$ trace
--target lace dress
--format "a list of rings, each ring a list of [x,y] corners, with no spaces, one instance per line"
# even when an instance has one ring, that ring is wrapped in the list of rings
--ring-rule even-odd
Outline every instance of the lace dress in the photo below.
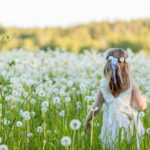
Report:
[[[133,134],[133,130],[134,126],[136,127],[136,131],[137,143],[138,149],[140,148],[139,145],[139,141],[138,137],[139,135],[143,135],[145,132],[145,131],[142,124],[137,112],[133,107],[133,104],[131,103],[132,85],[133,81],[131,80],[129,89],[121,93],[120,94],[119,96],[115,98],[108,89],[107,84],[107,79],[103,78],[100,81],[100,87],[104,98],[104,102],[106,106],[105,110],[103,114],[103,123],[101,131],[100,139],[102,142],[102,143],[112,147],[115,149],[114,147],[116,142],[118,141],[117,137],[119,137],[119,128],[122,128],[122,126],[124,130],[121,131],[121,141],[126,137],[125,134],[126,131],[127,135],[127,139],[129,140],[131,135]],[[129,130],[130,132],[132,134],[129,134]]]

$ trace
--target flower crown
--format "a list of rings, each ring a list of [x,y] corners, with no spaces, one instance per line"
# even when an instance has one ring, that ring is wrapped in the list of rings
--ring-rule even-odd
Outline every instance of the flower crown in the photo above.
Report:
[[[112,56],[104,56],[105,59],[110,60],[114,60],[114,59],[119,61],[117,62],[129,62],[129,58],[123,58],[125,57],[117,58],[116,58]]]

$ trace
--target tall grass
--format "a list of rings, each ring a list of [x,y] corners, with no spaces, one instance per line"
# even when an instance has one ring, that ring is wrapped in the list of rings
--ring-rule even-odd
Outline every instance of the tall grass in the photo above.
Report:
[[[105,62],[101,53],[90,52],[86,52],[83,54],[79,54],[62,51],[52,51],[32,53],[26,52],[22,50],[14,50],[0,55],[0,96],[0,136],[2,140],[1,143],[7,145],[10,150],[73,150],[90,150],[88,149],[97,150],[104,149],[103,145],[99,138],[101,131],[103,112],[105,109],[105,104],[102,108],[99,114],[93,119],[92,130],[85,134],[85,121],[90,105],[92,105],[95,100],[98,86],[100,85],[99,81],[103,75],[103,66]],[[135,81],[139,84],[141,92],[149,97],[150,95],[150,68],[149,70],[150,59],[143,55],[143,53],[133,54],[130,50],[132,76]],[[150,122],[149,115],[150,117],[149,103],[148,108],[142,120],[143,125],[148,132],[140,140],[141,149],[150,149],[150,130],[147,129],[150,127]],[[124,140],[121,144],[120,140],[116,145],[119,150],[130,149],[137,149],[137,145],[135,136],[133,136],[131,141]],[[81,127],[76,130],[70,129],[70,122],[74,119],[81,121]],[[65,136],[71,137],[71,144],[66,147],[62,145],[61,140]],[[17,124],[18,120],[22,122],[22,126],[18,128]]]

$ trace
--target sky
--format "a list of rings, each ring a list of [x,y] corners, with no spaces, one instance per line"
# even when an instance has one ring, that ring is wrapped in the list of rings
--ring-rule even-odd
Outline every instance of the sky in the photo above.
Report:
[[[11,26],[22,27],[62,27],[79,24],[92,22],[93,21],[97,21],[99,22],[105,20],[113,21],[118,20],[128,20],[142,18],[150,18],[150,0],[0,0],[0,24],[4,26],[13,27]]]

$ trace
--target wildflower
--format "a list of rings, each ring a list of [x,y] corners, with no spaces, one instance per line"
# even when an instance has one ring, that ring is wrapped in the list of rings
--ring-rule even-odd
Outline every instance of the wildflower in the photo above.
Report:
[[[85,96],[85,100],[88,101],[92,100],[91,99],[91,97],[89,96]]]
[[[61,144],[64,146],[69,146],[71,143],[71,138],[67,136],[65,136],[61,138]]]
[[[92,106],[88,108],[90,109],[90,110],[95,112],[95,111],[99,110],[98,109],[97,105],[96,107]],[[90,105],[89,104],[89,106],[90,106]]]
[[[70,97],[66,97],[65,100],[65,102],[70,102],[71,100],[71,98]]]
[[[43,128],[39,126],[37,129],[37,132],[41,133],[43,130]]]
[[[46,107],[50,104],[46,101],[43,101],[42,103],[42,107]]]
[[[28,133],[28,137],[33,137],[33,133],[29,132],[31,133]]]
[[[81,101],[77,101],[76,103],[77,107],[78,110],[81,106]]]
[[[8,149],[7,145],[3,145],[5,144],[1,145],[0,146],[0,150],[8,150]]]
[[[35,116],[35,112],[33,110],[31,113],[31,116]]]
[[[42,107],[41,111],[43,112],[47,112],[47,108],[46,107]]]
[[[23,112],[22,117],[26,120],[30,120],[30,113],[28,111],[24,111],[26,112]]]
[[[31,99],[30,102],[32,104],[36,103],[36,100],[35,99]]]
[[[56,130],[54,131],[56,135],[57,134],[59,133],[59,130]]]
[[[65,91],[61,90],[59,95],[61,96],[65,96],[66,92],[65,94]]]
[[[150,128],[147,128],[146,132],[149,134],[150,134]]]
[[[41,125],[45,128],[47,125],[48,124],[44,123]]]
[[[47,129],[46,134],[50,135],[52,133],[50,132],[52,131],[48,130]]]
[[[46,95],[44,91],[42,90],[39,91],[39,96],[44,97]]]
[[[145,114],[144,112],[140,112],[139,115],[140,118],[142,118],[146,115]]]
[[[73,83],[73,81],[69,81],[67,84],[68,87],[72,87]]]
[[[72,91],[75,91],[77,89],[74,87],[73,86]]]
[[[74,130],[76,130],[80,128],[81,124],[81,122],[79,120],[75,119],[74,119],[70,122],[70,128]]]
[[[53,100],[53,104],[60,104],[60,98],[59,97],[55,97]]]
[[[17,127],[21,127],[22,126],[22,122],[20,121],[19,121],[16,123]]]
[[[65,111],[64,110],[58,113],[58,115],[62,117],[66,116],[65,115]]]

